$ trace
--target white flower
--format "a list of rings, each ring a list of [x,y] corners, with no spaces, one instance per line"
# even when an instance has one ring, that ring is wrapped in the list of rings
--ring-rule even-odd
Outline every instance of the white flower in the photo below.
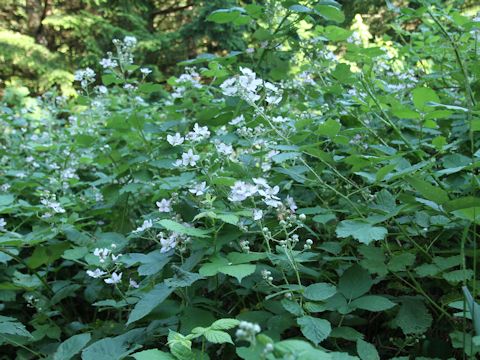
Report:
[[[287,205],[292,212],[295,212],[298,207],[295,202],[293,198],[288,195],[286,198],[286,201]]]
[[[4,192],[8,191],[11,186],[10,184],[4,183],[6,184],[3,184],[0,186],[0,190]]]
[[[117,255],[111,254],[112,261],[116,262],[122,255],[123,254],[119,254]]]
[[[95,73],[92,69],[87,67],[88,68],[77,70],[74,75],[74,80],[80,82],[82,87],[85,88],[91,83],[95,82]]]
[[[144,231],[152,227],[153,227],[153,221],[149,219],[150,220],[145,220],[142,225],[132,232],[136,233]]]
[[[277,117],[272,117],[271,120],[272,122],[277,123],[283,123],[289,121],[289,119],[285,117],[279,116],[275,116]]]
[[[172,211],[171,204],[171,200],[165,199],[160,200],[162,201],[157,201],[156,204],[159,210],[159,212],[170,212]]]
[[[265,99],[269,104],[274,105],[279,104],[282,99],[282,92],[274,85],[268,82],[264,82],[264,86],[266,90],[266,97]]]
[[[0,218],[0,231],[4,231],[5,229],[5,227],[7,223],[4,218]]]
[[[229,122],[229,124],[235,126],[233,125],[238,125],[244,123],[245,120],[243,114],[241,115],[236,117]]]
[[[278,186],[271,187],[267,184],[265,179],[261,178],[256,178],[258,179],[254,179],[254,182],[258,185],[263,187],[258,190],[259,195],[263,196],[264,198],[263,200],[266,205],[276,208],[281,204],[280,198],[276,196],[280,190]]]
[[[259,209],[254,209],[253,212],[253,218],[255,221],[260,220],[263,218],[263,210]]]
[[[124,40],[123,41],[125,45],[129,47],[133,47],[137,44],[137,40],[136,37],[132,36],[125,36]]]
[[[110,278],[104,279],[105,283],[110,284],[116,284],[121,282],[122,274],[122,273],[117,274],[116,272],[113,272]]]
[[[103,58],[99,63],[104,69],[113,68],[117,67],[118,65],[116,61],[109,58]]]
[[[139,287],[138,283],[134,280],[133,279],[129,279],[129,286],[133,288],[138,289]]]
[[[233,147],[230,145],[224,143],[220,143],[216,145],[216,148],[219,153],[226,155],[231,155],[233,152]]]
[[[235,78],[232,78],[225,80],[220,86],[224,95],[227,96],[234,96],[237,94],[238,90],[236,85],[236,81],[237,82]]]
[[[104,94],[108,93],[108,91],[107,87],[106,87],[102,85],[100,87],[99,85],[97,89],[99,93]]]
[[[140,72],[146,76],[147,75],[151,73],[152,71],[151,69],[145,68],[140,68]]]
[[[207,189],[206,182],[196,183],[190,190],[189,188],[189,192],[197,196],[201,196],[204,195]]]
[[[258,190],[258,189],[255,185],[243,182],[244,181],[236,181],[234,185],[231,188],[231,192],[228,198],[230,201],[235,202],[239,202],[244,200],[251,196],[255,195]]]
[[[106,274],[106,272],[101,270],[102,269],[97,268],[97,269],[93,271],[89,270],[86,271],[87,275],[93,278],[98,278]]]
[[[165,253],[175,248],[177,244],[178,240],[178,234],[176,233],[172,233],[169,237],[165,238],[160,233],[160,241],[161,247],[160,251],[161,253]]]
[[[240,67],[240,72],[243,74],[235,78],[230,78],[223,82],[220,86],[224,95],[227,96],[240,96],[245,99],[253,102],[258,100],[261,96],[257,94],[258,87],[262,84],[262,80],[256,78],[256,74],[251,70],[247,68]]]
[[[167,141],[170,145],[174,146],[181,145],[184,141],[185,139],[178,132],[174,135],[167,135]]]
[[[182,164],[185,166],[191,165],[189,166],[195,166],[197,161],[201,158],[200,157],[199,155],[195,155],[191,149],[189,149],[188,152],[182,154]]]
[[[252,178],[253,182],[257,185],[265,188],[269,188],[269,186],[266,179],[264,178]]]
[[[93,254],[98,257],[100,262],[103,263],[104,263],[106,259],[107,259],[111,252],[110,249],[106,248],[95,248],[95,249]]]
[[[189,132],[187,136],[188,138],[189,139],[196,142],[201,140],[206,139],[210,136],[210,131],[209,131],[207,126],[202,127],[197,123],[195,123],[194,126],[193,131]]]

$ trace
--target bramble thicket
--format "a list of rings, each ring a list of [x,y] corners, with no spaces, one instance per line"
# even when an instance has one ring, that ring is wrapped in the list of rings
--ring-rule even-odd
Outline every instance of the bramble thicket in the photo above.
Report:
[[[43,43],[57,38],[54,30],[41,30],[23,54],[23,47],[0,49],[0,57],[10,64],[3,72],[0,131],[0,359],[167,360],[212,359],[278,360],[475,359],[480,352],[480,306],[478,302],[477,247],[480,218],[480,23],[479,6],[447,1],[388,1],[378,10],[385,22],[376,34],[354,6],[333,1],[227,1],[179,3],[189,15],[175,22],[199,29],[198,42],[183,43],[178,31],[157,39],[155,17],[146,17],[156,9],[138,6],[127,18],[150,32],[131,31],[126,16],[111,20],[120,2],[90,1],[80,13],[112,29],[101,34],[90,33],[76,54],[73,39],[81,39],[82,24],[59,8],[36,25],[62,29],[68,41],[45,55],[55,63],[36,62],[36,71],[29,73],[29,53],[42,59]],[[2,29],[0,41],[21,41],[23,35]],[[162,47],[161,59],[152,55]]]

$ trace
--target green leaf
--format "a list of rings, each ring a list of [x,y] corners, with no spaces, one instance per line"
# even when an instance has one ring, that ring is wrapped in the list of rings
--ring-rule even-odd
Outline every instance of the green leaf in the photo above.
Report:
[[[209,231],[192,227],[188,227],[182,224],[181,224],[169,219],[164,219],[159,221],[159,224],[166,229],[180,234],[187,235],[195,237],[204,238],[208,238],[207,233],[208,235]]]
[[[6,206],[11,205],[14,201],[14,196],[10,194],[3,194],[5,195],[0,195],[0,206]]]
[[[169,330],[168,339],[168,343],[171,353],[179,360],[192,360],[191,341],[181,334],[178,333],[171,330]]]
[[[242,12],[246,12],[243,8],[235,7],[234,8],[226,9],[219,9],[212,12],[207,18],[208,21],[211,21],[219,24],[223,24],[231,22],[233,22],[240,16]]]
[[[175,360],[175,359],[171,354],[163,352],[157,349],[151,349],[132,354],[131,356],[137,360]]]
[[[352,307],[373,312],[377,312],[387,310],[397,305],[385,297],[374,295],[367,295],[356,299],[352,301],[351,305]]]
[[[211,262],[203,264],[200,268],[199,270],[199,274],[203,276],[213,276],[217,274],[222,267],[228,266],[228,260],[223,258],[218,257],[214,257],[211,261]]]
[[[406,179],[409,184],[425,198],[434,202],[440,205],[450,200],[449,199],[447,192],[437,186],[435,186],[423,180],[416,177],[407,177]]]
[[[330,337],[335,338],[340,338],[351,341],[355,341],[359,339],[363,339],[364,335],[353,328],[345,326],[341,326],[333,329],[330,335]]]
[[[228,343],[233,344],[233,342],[229,334],[223,331],[210,329],[204,333],[205,338],[206,338],[209,342],[217,344]]]
[[[393,256],[389,263],[388,264],[388,269],[393,272],[405,271],[408,267],[410,267],[414,264],[415,260],[415,255],[411,253],[406,252],[401,254]]]
[[[224,319],[220,319],[214,322],[210,327],[213,330],[227,330],[231,329],[235,327],[240,323],[237,319],[226,318]]]
[[[326,37],[330,40],[335,42],[339,41],[343,41],[347,39],[351,36],[352,32],[348,30],[347,30],[333,25],[329,25],[324,29],[324,33]]]
[[[342,294],[349,300],[357,298],[363,295],[369,291],[373,284],[372,280],[368,272],[357,264],[355,264],[346,270],[342,275],[339,280],[338,291]]]
[[[31,338],[32,336],[22,323],[15,321],[15,319],[13,318],[0,316],[0,334],[13,335],[24,337]]]
[[[254,273],[256,268],[256,266],[255,265],[245,264],[239,264],[237,265],[230,265],[224,266],[219,268],[218,271],[222,273],[236,278],[239,282],[240,283],[242,279]]]
[[[334,285],[326,283],[317,283],[308,286],[303,293],[304,297],[310,300],[317,301],[322,301],[329,298],[334,295],[338,291]]]
[[[187,287],[191,285],[195,282],[203,278],[204,277],[196,273],[192,273],[184,270],[176,265],[172,265],[172,270],[174,270],[174,278],[166,279],[165,282],[166,285],[172,288]]]
[[[341,124],[339,122],[332,119],[330,119],[321,124],[320,124],[316,132],[316,134],[323,136],[325,136],[331,139],[335,137],[337,135],[341,128]]]
[[[316,318],[309,316],[304,316],[297,319],[297,324],[300,326],[302,334],[316,345],[317,345],[328,337],[331,332],[331,326],[330,322],[324,319]]]
[[[88,248],[84,247],[74,247],[74,248],[67,250],[63,253],[62,258],[69,260],[77,260],[82,258],[89,253]]]
[[[313,11],[312,9],[306,6],[298,4],[294,4],[296,5],[291,5],[289,8],[289,10],[294,12],[301,13],[312,13]]]
[[[376,247],[372,245],[361,245],[359,248],[359,252],[365,257],[360,262],[363,268],[368,270],[371,274],[376,273],[382,276],[387,274],[388,270],[385,264],[385,256],[383,251],[381,247]]]
[[[69,360],[82,350],[87,344],[90,340],[92,336],[88,333],[83,334],[75,335],[66,340],[61,344],[56,351],[53,357],[54,360]]]
[[[267,256],[265,253],[257,252],[242,253],[238,252],[232,252],[227,255],[228,260],[233,264],[240,264],[261,260],[266,258]]]
[[[351,236],[361,242],[367,245],[373,241],[380,240],[384,239],[388,232],[386,228],[382,227],[374,226],[370,224],[360,220],[344,220],[339,223],[336,229],[337,236],[341,238],[345,238]]]
[[[421,334],[425,332],[430,326],[432,322],[432,317],[428,311],[423,301],[418,299],[410,298],[412,299],[404,299],[400,308],[399,312],[396,317],[393,321],[395,325],[399,326],[405,335],[412,334]]]
[[[301,316],[305,314],[304,313],[303,309],[298,302],[293,300],[287,299],[286,298],[281,300],[281,305],[282,303],[283,308],[293,315],[297,316]]]
[[[299,158],[301,155],[301,153],[295,152],[282,152],[282,153],[272,156],[272,160],[276,163],[280,163],[285,162],[285,161]]]
[[[426,106],[428,102],[433,102],[438,103],[441,101],[435,91],[429,88],[425,87],[420,88],[416,88],[412,91],[413,97],[413,102],[416,108],[421,111],[426,112],[434,109],[430,106]]]
[[[317,12],[323,17],[327,20],[335,21],[335,22],[339,23],[343,23],[345,20],[345,16],[344,14],[341,10],[336,7],[328,5],[318,5],[314,7]]]
[[[139,345],[134,345],[135,343],[140,342],[142,336],[144,336],[144,329],[134,329],[115,337],[107,337],[93,343],[82,351],[82,360],[115,360],[122,359],[139,348]]]
[[[137,303],[130,314],[127,323],[127,325],[139,320],[148,315],[153,309],[159,305],[175,290],[164,283],[160,283],[155,286],[152,290],[144,295]]]
[[[380,360],[380,357],[374,345],[371,344],[361,339],[358,339],[356,343],[357,352],[361,360]]]
[[[469,269],[459,269],[461,270],[456,270],[442,274],[442,277],[446,280],[451,283],[459,283],[467,280],[471,280],[473,278],[474,274],[473,270]]]

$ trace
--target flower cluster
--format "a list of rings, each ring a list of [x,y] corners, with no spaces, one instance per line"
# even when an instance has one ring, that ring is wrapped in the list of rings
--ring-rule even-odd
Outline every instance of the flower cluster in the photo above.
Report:
[[[256,340],[256,335],[261,332],[261,328],[258,324],[252,323],[245,321],[241,321],[235,334],[238,340],[242,340],[247,341],[253,344],[255,344]]]
[[[78,70],[74,73],[74,80],[80,82],[82,88],[86,89],[89,85],[95,82],[95,75],[96,77],[95,71],[88,67],[87,68]]]

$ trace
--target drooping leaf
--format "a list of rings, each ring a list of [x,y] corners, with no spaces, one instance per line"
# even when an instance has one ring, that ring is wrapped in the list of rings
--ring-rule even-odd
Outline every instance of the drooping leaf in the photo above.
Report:
[[[92,336],[88,333],[84,333],[86,334],[81,334],[75,335],[64,341],[58,348],[54,354],[53,359],[56,360],[69,360],[81,351],[87,344],[90,340]]]
[[[357,339],[356,344],[357,352],[361,360],[380,360],[380,357],[374,345],[365,341],[361,339]]]
[[[175,359],[171,354],[164,352],[161,351],[157,349],[149,349],[151,350],[146,350],[130,355],[137,360],[175,360]]]
[[[309,316],[304,316],[297,319],[297,323],[300,327],[303,335],[312,342],[317,345],[328,337],[331,331],[331,326],[330,322],[324,319],[316,318]]]

